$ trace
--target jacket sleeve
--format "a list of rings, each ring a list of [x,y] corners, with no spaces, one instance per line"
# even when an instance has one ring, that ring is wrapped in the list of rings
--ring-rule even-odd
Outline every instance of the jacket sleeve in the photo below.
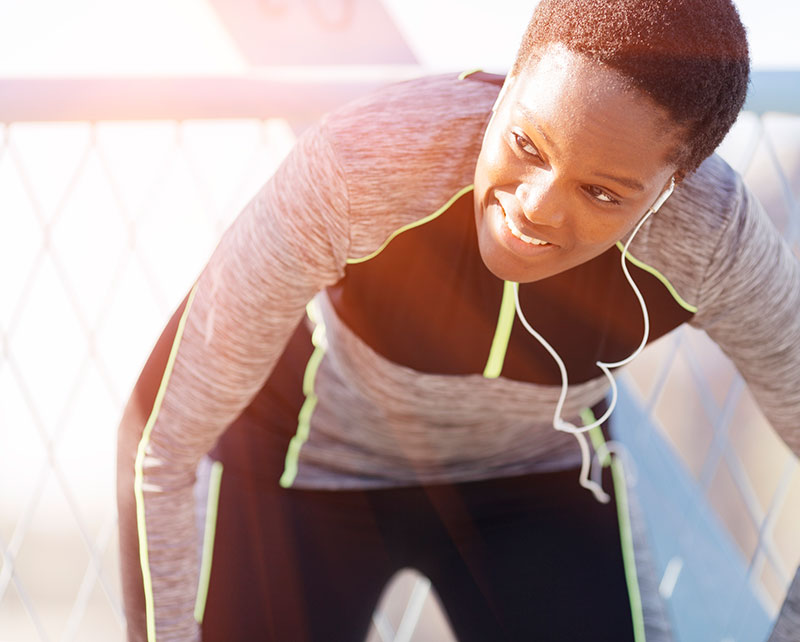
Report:
[[[764,414],[791,450],[800,457],[800,261],[791,251],[752,193],[738,179],[737,198],[733,213],[721,231],[712,257],[702,281],[699,309],[692,324],[705,330],[732,360],[743,376]]]
[[[123,589],[129,640],[193,640],[200,635],[193,614],[198,582],[198,573],[193,491],[197,464],[229,424],[241,413],[265,382],[310,299],[323,288],[342,277],[349,244],[347,189],[345,179],[327,137],[324,125],[306,132],[275,174],[226,231],[210,259],[162,333],[130,397],[119,427],[117,489],[120,526],[120,547]]]

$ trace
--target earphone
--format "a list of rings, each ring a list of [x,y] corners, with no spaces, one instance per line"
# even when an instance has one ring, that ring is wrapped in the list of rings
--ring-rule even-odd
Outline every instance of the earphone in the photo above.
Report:
[[[514,283],[515,305],[517,316],[524,327],[548,352],[558,365],[562,382],[561,392],[553,415],[553,427],[557,430],[573,434],[579,443],[582,459],[579,484],[592,492],[597,500],[603,503],[610,501],[610,497],[604,492],[600,483],[589,479],[590,458],[588,444],[584,433],[601,424],[610,416],[616,406],[618,394],[616,382],[610,370],[630,363],[644,348],[649,337],[649,316],[643,296],[630,275],[626,261],[628,250],[634,238],[648,218],[658,211],[674,191],[676,179],[673,175],[668,186],[660,195],[635,227],[624,246],[621,256],[621,266],[625,277],[637,298],[641,308],[644,322],[644,330],[642,340],[634,352],[625,359],[615,362],[596,361],[596,365],[601,369],[610,382],[612,394],[608,408],[602,416],[591,423],[580,427],[564,420],[561,415],[568,389],[568,376],[563,360],[549,343],[530,325],[521,309],[519,298],[519,283]]]
[[[499,105],[507,90],[509,82],[508,76],[503,83],[494,103],[491,110],[493,115],[497,110]]]
[[[490,126],[494,119],[497,113],[498,107],[506,92],[508,85],[508,78],[506,78],[499,92],[491,109],[491,115],[485,127],[484,134],[484,140],[489,130]]]

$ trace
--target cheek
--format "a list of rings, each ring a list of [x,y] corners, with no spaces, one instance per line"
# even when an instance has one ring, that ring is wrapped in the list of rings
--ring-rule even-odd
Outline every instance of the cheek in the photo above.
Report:
[[[482,146],[478,160],[476,176],[476,184],[480,178],[480,182],[484,185],[496,185],[501,184],[506,181],[511,171],[513,164],[513,160],[506,146],[500,138],[496,136],[487,137]]]
[[[589,249],[603,251],[614,245],[619,240],[626,236],[638,220],[637,216],[625,216],[619,213],[600,213],[584,214],[574,217],[572,221],[572,227],[577,243]]]

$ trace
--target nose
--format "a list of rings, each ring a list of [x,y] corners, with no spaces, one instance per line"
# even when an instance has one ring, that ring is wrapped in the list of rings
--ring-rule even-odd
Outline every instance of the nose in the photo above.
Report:
[[[564,222],[565,217],[562,199],[558,198],[557,189],[549,173],[538,172],[536,177],[521,182],[516,189],[516,197],[526,218],[533,223],[546,226],[557,227],[561,226]]]

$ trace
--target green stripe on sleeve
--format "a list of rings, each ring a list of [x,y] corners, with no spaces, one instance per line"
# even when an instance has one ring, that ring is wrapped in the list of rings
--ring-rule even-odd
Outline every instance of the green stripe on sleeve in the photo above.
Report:
[[[202,552],[197,595],[194,612],[195,621],[202,623],[207,600],[213,555],[219,500],[223,467],[222,462],[216,461],[211,465]]]
[[[181,317],[151,413],[145,426],[138,447],[134,467],[134,493],[136,505],[137,525],[139,544],[139,555],[142,574],[145,603],[147,638],[148,642],[156,642],[156,634],[152,578],[150,573],[143,486],[144,482],[144,461],[151,434],[160,410],[174,365],[188,315],[198,286],[195,281]]]
[[[463,80],[475,73],[477,73],[483,71],[482,68],[475,68],[465,71],[461,72],[458,77],[458,80]]]
[[[484,378],[497,378],[501,374],[515,316],[514,282],[505,281],[496,330],[494,336],[485,368],[483,374]]]

